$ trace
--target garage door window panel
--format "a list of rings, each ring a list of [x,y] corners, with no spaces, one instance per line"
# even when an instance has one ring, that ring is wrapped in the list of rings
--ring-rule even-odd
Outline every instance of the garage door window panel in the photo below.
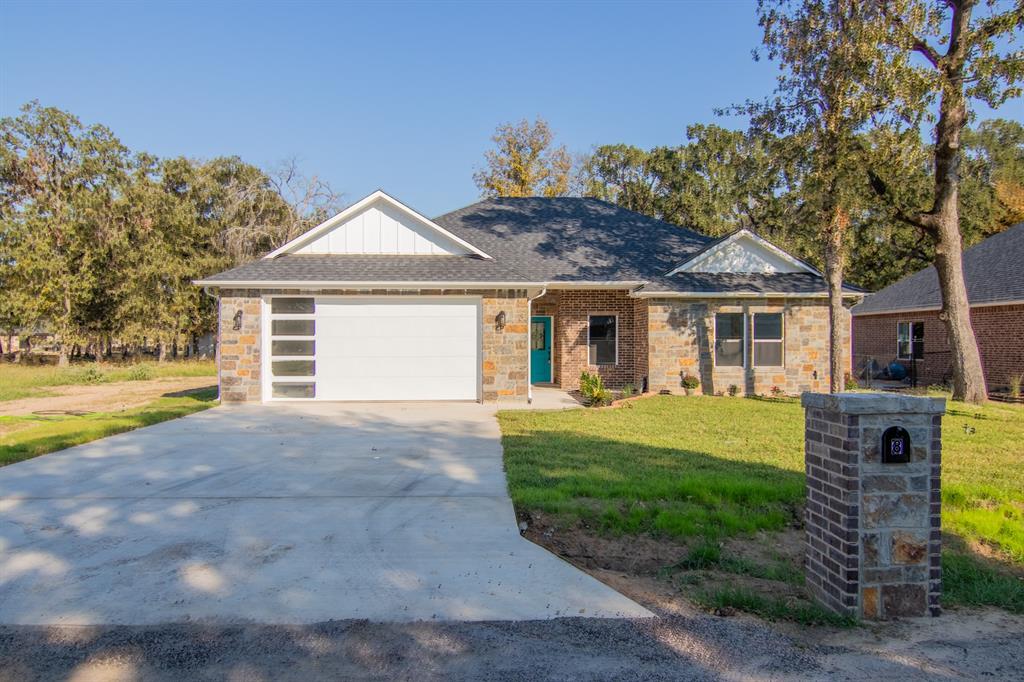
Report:
[[[315,298],[283,297],[274,297],[271,302],[271,313],[275,315],[280,314],[307,314],[311,315],[315,313]]]
[[[307,399],[311,399],[316,397],[315,383],[311,382],[272,382],[272,397],[277,398]]]
[[[274,339],[271,343],[271,353],[273,357],[290,356],[315,356],[315,341],[311,340],[284,340]]]
[[[273,319],[271,325],[271,332],[272,336],[277,337],[287,336],[292,337],[309,337],[311,338],[315,336],[315,320],[311,319]]]

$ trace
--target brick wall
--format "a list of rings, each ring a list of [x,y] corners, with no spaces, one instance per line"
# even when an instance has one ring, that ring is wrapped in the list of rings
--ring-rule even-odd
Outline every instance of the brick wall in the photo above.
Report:
[[[821,299],[760,299],[717,301],[695,301],[667,299],[650,299],[648,309],[648,353],[650,390],[680,393],[683,375],[693,375],[700,379],[702,393],[727,393],[730,386],[736,386],[739,394],[768,394],[774,385],[789,394],[826,389],[829,381],[828,344],[828,302]],[[714,362],[715,314],[719,312],[741,312],[748,315],[759,312],[779,312],[783,314],[784,334],[784,365],[780,367],[717,367]],[[747,364],[752,366],[752,332],[748,330]],[[849,314],[844,319],[844,337],[849,339]],[[845,366],[849,366],[849,351]]]
[[[869,619],[909,616],[939,615],[941,587],[941,502],[940,479],[941,453],[941,418],[945,400],[883,394],[829,394],[809,393],[802,396],[805,409],[806,533],[806,584],[813,595],[835,611]],[[882,431],[895,424],[908,430],[912,445],[909,463],[881,463]]]
[[[431,296],[466,295],[480,296],[482,303],[481,359],[482,397],[485,402],[525,401],[528,394],[528,338],[527,299],[525,290],[323,290],[276,289],[272,290],[222,290],[220,296],[220,319],[218,341],[218,358],[222,401],[228,402],[261,401],[260,381],[261,295],[383,295]],[[243,311],[242,330],[233,331],[233,317],[238,309]],[[506,324],[503,330],[496,330],[495,318],[502,310],[506,315]]]
[[[917,375],[919,384],[925,385],[945,383],[951,376],[951,357],[945,326],[938,317],[938,311],[858,316],[854,318],[853,350],[855,355],[855,368],[859,371],[871,357],[881,366],[886,366],[896,358],[897,322],[923,322],[925,326],[925,357],[917,361]],[[1024,374],[1024,310],[1024,305],[974,307],[971,311],[972,324],[978,342],[987,385],[990,390],[1000,390],[1008,385],[1010,376]]]
[[[220,400],[227,402],[261,401],[261,344],[261,299],[259,290],[223,290],[220,296],[217,353],[219,372]],[[241,330],[234,330],[234,317],[238,310],[242,312]]]
[[[635,321],[638,300],[630,297],[627,290],[555,290],[548,293],[532,302],[532,315],[552,315],[554,319],[552,358],[553,381],[566,390],[578,390],[580,373],[586,371],[600,375],[607,386],[617,388],[629,383],[639,388],[643,375],[638,372],[638,349],[643,348],[643,332],[637,329]],[[589,361],[589,317],[593,314],[613,314],[617,316],[618,352],[617,362],[613,365],[592,365]]]

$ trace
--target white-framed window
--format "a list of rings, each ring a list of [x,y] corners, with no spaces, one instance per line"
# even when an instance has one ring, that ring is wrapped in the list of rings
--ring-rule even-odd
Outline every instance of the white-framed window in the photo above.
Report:
[[[784,340],[783,317],[782,313],[776,312],[759,312],[753,314],[753,363],[755,367],[762,366],[784,366]]]
[[[270,394],[272,398],[301,399],[311,399],[316,397],[316,323],[315,316],[316,306],[314,297],[274,297],[270,299],[269,341],[270,375],[271,379]]]
[[[746,351],[746,316],[741,312],[715,313],[715,346],[714,353],[716,366],[724,366],[745,367]]]
[[[589,365],[617,365],[617,347],[618,319],[616,314],[591,314],[588,319],[588,333]]]
[[[897,350],[896,357],[901,360],[920,359],[924,357],[924,322],[898,321],[897,326]]]

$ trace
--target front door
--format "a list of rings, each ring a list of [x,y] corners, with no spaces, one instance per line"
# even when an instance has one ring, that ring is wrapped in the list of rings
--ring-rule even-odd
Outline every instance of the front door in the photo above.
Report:
[[[551,382],[552,376],[552,321],[550,316],[533,316],[531,320],[530,346],[531,378],[532,383],[544,383]]]

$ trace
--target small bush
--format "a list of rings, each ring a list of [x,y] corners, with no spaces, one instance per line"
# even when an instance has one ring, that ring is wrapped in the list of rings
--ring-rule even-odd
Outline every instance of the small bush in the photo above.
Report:
[[[90,366],[76,372],[74,376],[74,383],[81,384],[98,384],[103,383],[108,380],[106,376],[98,367]]]
[[[580,382],[580,391],[586,403],[590,406],[598,406],[605,405],[611,402],[612,395],[610,391],[603,385],[603,381],[599,375],[589,373],[585,371],[581,373]]]
[[[700,380],[696,377],[688,374],[683,376],[682,381],[682,386],[686,389],[690,390],[695,389],[700,386]]]
[[[770,387],[770,392],[773,398],[778,398],[783,395],[783,391],[778,385],[774,385]]]
[[[856,378],[850,373],[846,373],[844,376],[844,385],[846,389],[856,389],[860,388],[860,385]]]
[[[732,397],[737,396],[739,389],[737,385],[731,384],[728,388],[728,395]]]
[[[154,379],[155,374],[151,366],[144,364],[140,364],[131,368],[128,372],[126,378],[130,381],[144,381]]]
[[[627,383],[628,384],[624,385],[621,391],[621,398],[625,399],[631,397],[635,395],[636,391],[635,387],[631,384]]]
[[[1022,382],[1024,382],[1024,374],[1020,375],[1010,375],[1008,383],[1010,397],[1019,398],[1021,395]]]

